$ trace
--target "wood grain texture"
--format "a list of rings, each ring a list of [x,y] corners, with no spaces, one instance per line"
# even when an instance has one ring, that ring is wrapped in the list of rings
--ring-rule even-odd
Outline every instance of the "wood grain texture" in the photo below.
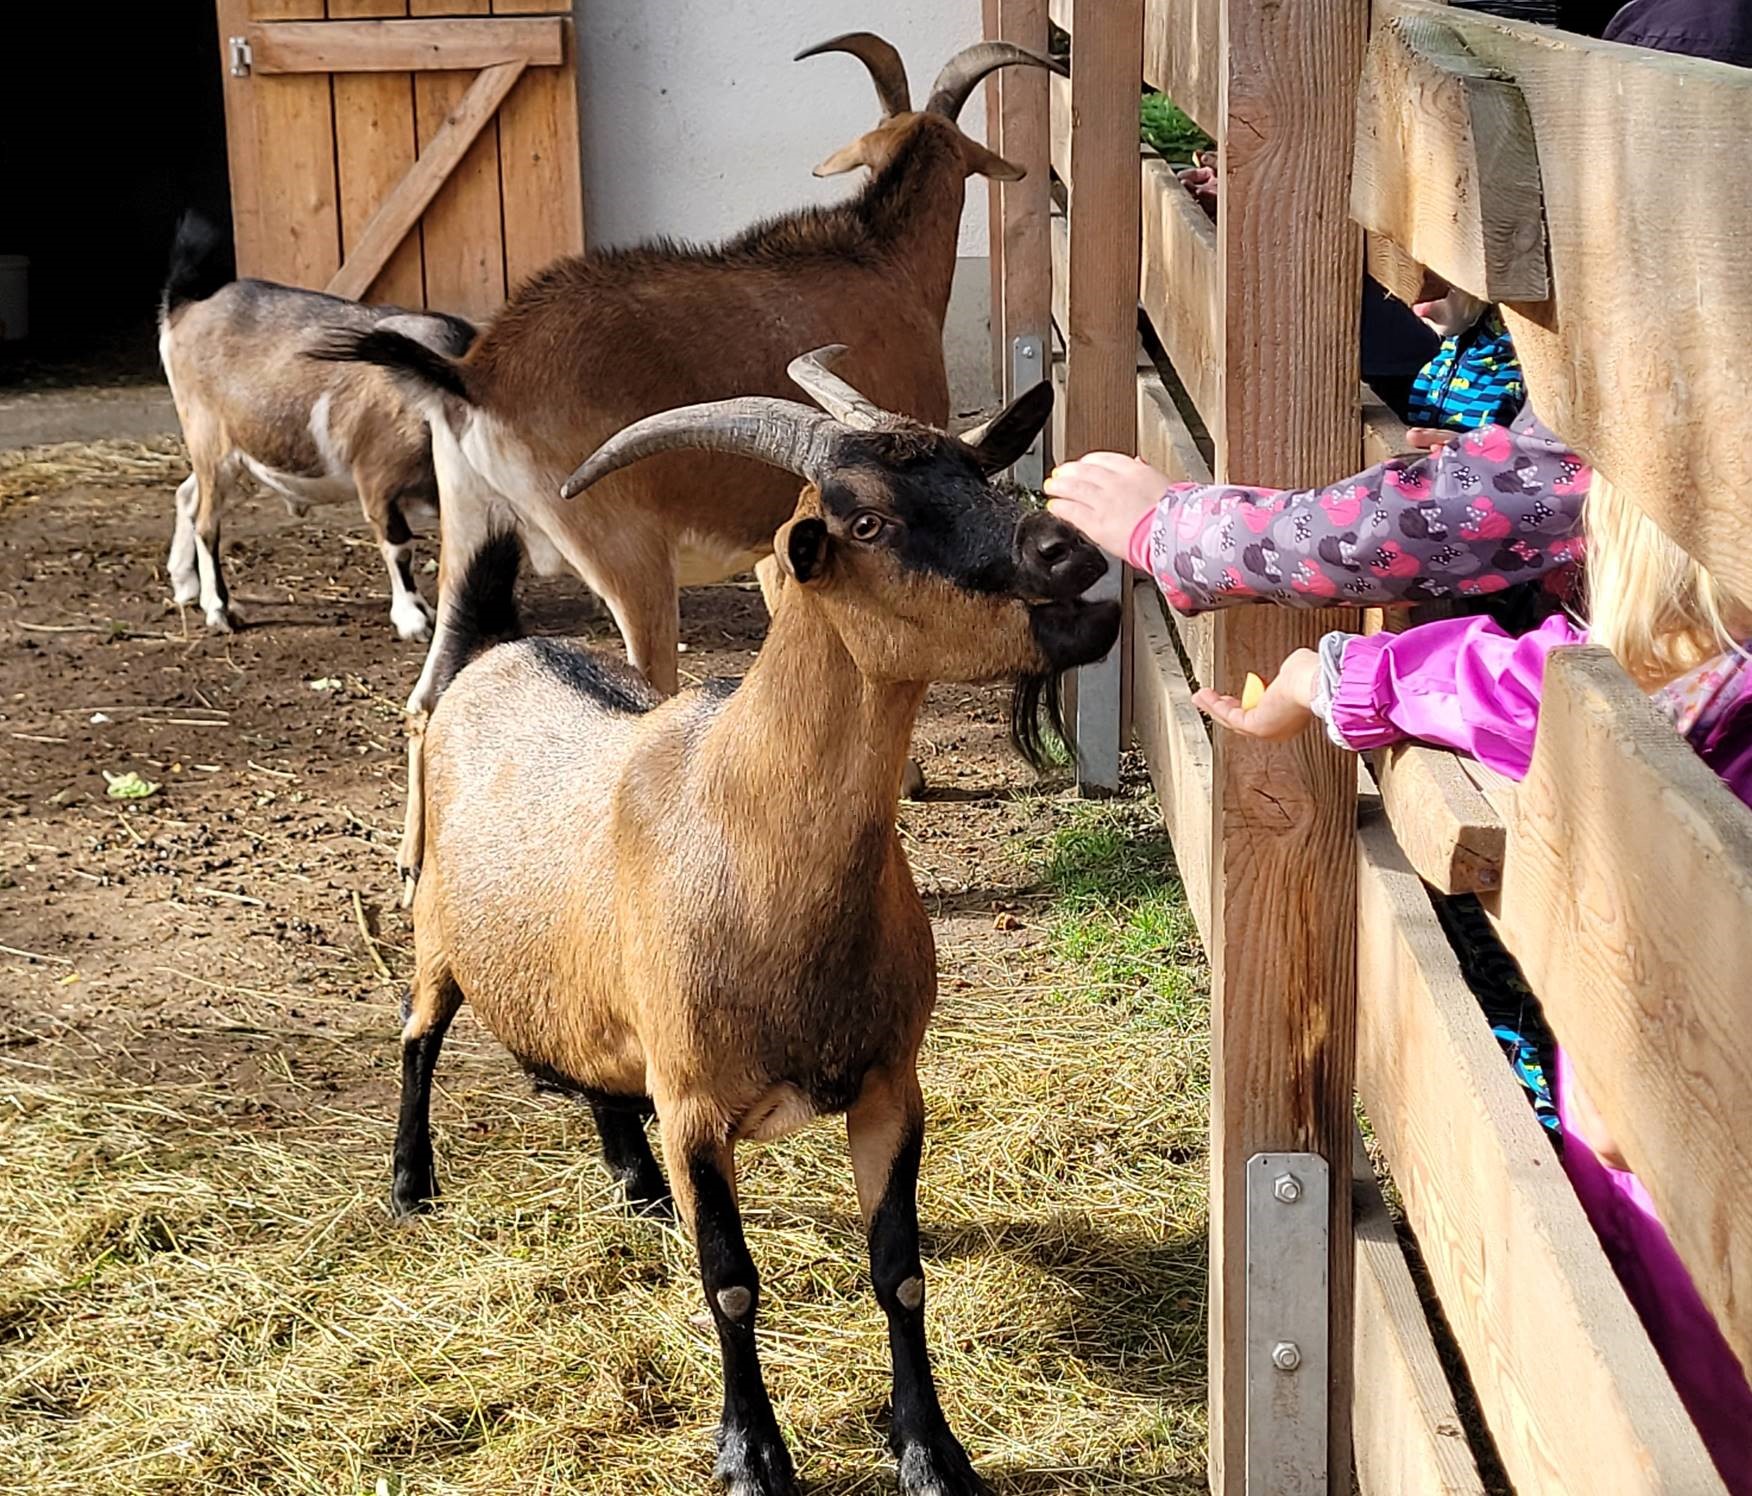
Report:
[[[1401,15],[1375,28],[1357,98],[1357,133],[1350,211],[1360,224],[1397,244],[1410,258],[1484,300],[1544,300],[1549,293],[1541,203],[1539,160],[1527,107],[1512,79],[1473,56],[1453,29],[1424,15]]]
[[[1148,154],[1142,160],[1142,243],[1139,297],[1173,368],[1203,418],[1212,422],[1221,406],[1223,385],[1223,312],[1220,298],[1217,229],[1163,160]]]
[[[1063,342],[1070,320],[1070,224],[1067,215],[1055,208],[1050,212],[1048,221],[1051,282],[1049,301],[1051,321]]]
[[[1371,466],[1410,452],[1406,423],[1365,384],[1361,391],[1362,438],[1363,461]]]
[[[246,193],[252,199],[258,228],[239,246],[238,273],[313,288],[323,287],[340,262],[340,229],[331,84],[327,74],[267,78],[254,71],[243,83],[253,115],[254,147]],[[257,0],[255,16],[320,18],[324,13],[322,0]]]
[[[1212,758],[1209,738],[1173,645],[1163,605],[1152,584],[1141,583],[1134,589],[1133,606],[1137,630],[1133,659],[1134,730],[1149,767],[1163,821],[1173,844],[1178,871],[1202,942],[1209,948],[1211,933],[1211,820]]]
[[[1506,832],[1504,824],[1451,753],[1416,744],[1401,744],[1383,751],[1374,760],[1374,774],[1383,806],[1407,860],[1429,886],[1444,894],[1489,892],[1502,886]]]
[[[1004,330],[1006,289],[1005,282],[1002,184],[995,179],[987,178],[988,212],[989,325],[994,386],[1000,399],[1007,398],[1007,338]],[[986,144],[1002,155],[1003,121],[1000,87],[986,88]],[[981,35],[984,40],[997,40],[1001,34],[1003,0],[981,0]]]
[[[558,66],[565,56],[560,19],[478,20],[388,19],[272,24],[255,28],[251,34],[254,73],[265,75],[316,73],[475,70],[519,58],[532,65]]]
[[[1359,1133],[1354,1136],[1352,1181],[1355,1218],[1355,1298],[1353,1439],[1358,1488],[1366,1496],[1482,1496],[1483,1487],[1414,1282]]]
[[[497,121],[488,120],[424,212],[420,222],[428,302],[433,308],[480,320],[499,307],[506,294]],[[422,155],[430,148],[474,80],[467,73],[424,73],[415,75],[416,117]],[[489,0],[409,0],[413,16],[464,11],[485,17],[489,12]]]
[[[1244,1483],[1244,1164],[1262,1149],[1321,1152],[1339,1180],[1349,1168],[1354,1027],[1354,763],[1315,734],[1273,746],[1218,730],[1214,753],[1212,1261],[1210,1299],[1211,1492],[1234,1496]],[[1290,7],[1263,0],[1224,0],[1223,29],[1228,48],[1219,141],[1223,170],[1219,270],[1223,310],[1223,396],[1211,419],[1219,479],[1289,488],[1329,481],[1355,471],[1359,447],[1358,374],[1361,242],[1347,214],[1355,80],[1360,72],[1368,28],[1367,0],[1316,0]],[[1273,676],[1288,652],[1355,618],[1257,607],[1219,612],[1214,628],[1210,685],[1237,693],[1247,670]],[[1332,1190],[1329,1486],[1338,1491],[1349,1481],[1351,1256],[1348,1191]]]
[[[1744,1366],[1752,1366],[1752,1199],[1743,1184],[1752,1149],[1752,815],[1675,733],[1604,651],[1559,651],[1549,664],[1533,764],[1514,797],[1499,926],[1577,1069],[1583,1087],[1649,1191],[1697,1287]]]
[[[1219,131],[1223,61],[1221,33],[1222,0],[1147,0],[1145,18],[1144,77],[1150,84],[1166,94],[1214,139]]]
[[[585,245],[584,203],[578,121],[576,38],[571,21],[560,22],[567,47],[560,66],[528,69],[499,109],[498,122],[506,284],[507,292],[561,256],[583,253]]]
[[[246,35],[251,17],[250,0],[217,0],[216,13],[235,255],[240,274],[259,274],[268,230],[262,217],[260,155],[255,89],[252,78],[233,76],[228,64],[230,38]]]
[[[1752,385],[1752,304],[1745,247],[1752,239],[1752,180],[1744,170],[1746,141],[1752,134],[1752,70],[1581,38],[1414,0],[1383,0],[1378,14],[1430,16],[1452,27],[1475,57],[1513,76],[1532,116],[1539,157],[1554,295],[1547,303],[1509,307],[1507,315],[1534,404],[1548,424],[1613,479],[1681,545],[1744,598],[1752,595],[1752,446],[1743,439],[1744,392]]]
[[[1138,454],[1172,481],[1211,483],[1211,472],[1159,374],[1145,363],[1138,376]],[[1169,625],[1177,634],[1191,667],[1195,686],[1209,677],[1215,615],[1207,613],[1191,617],[1177,616],[1163,608]],[[1208,849],[1209,825],[1202,832]]]
[[[416,160],[413,84],[410,73],[338,73],[332,80],[343,266],[357,252],[367,225]],[[411,307],[424,307],[424,278],[418,234],[404,233],[375,276],[356,293],[360,299]],[[406,17],[408,0],[328,0],[329,16],[338,19]]]
[[[1440,277],[1421,265],[1390,239],[1380,234],[1365,234],[1365,267],[1369,275],[1389,294],[1409,306],[1442,295],[1446,288]]]
[[[1553,1151],[1511,1075],[1430,908],[1425,890],[1380,819],[1360,832],[1357,1077],[1365,1109],[1391,1164],[1394,1180],[1506,1470],[1520,1492],[1569,1491],[1584,1471],[1589,1496],[1627,1496],[1631,1493],[1719,1493],[1723,1487],[1589,1226]]]
[[[396,248],[404,243],[426,209],[435,200],[526,70],[521,60],[491,65],[477,74],[437,132],[426,141],[415,164],[396,185],[361,232],[357,245],[326,288],[331,294],[357,297],[374,281]]]
[[[1048,74],[1049,157],[1052,171],[1068,189],[1071,185],[1071,157],[1072,87],[1070,79],[1054,74]]]
[[[989,98],[994,96],[1000,120],[998,152],[1027,173],[1020,182],[997,184],[1000,237],[1005,276],[1002,294],[994,306],[994,324],[1001,323],[1002,344],[999,356],[999,381],[1006,399],[1021,393],[1010,373],[1012,343],[1019,337],[1038,338],[1043,351],[1047,348],[1051,273],[1047,223],[1051,200],[1048,142],[1048,87],[1058,76],[1036,68],[1006,68],[992,74],[986,86]],[[1046,0],[998,0],[1000,37],[1044,54],[1047,47],[1048,22]]]
[[[1064,454],[1073,458],[1098,449],[1135,451],[1139,187],[1137,95],[1141,64],[1142,0],[1074,0],[1073,15],[1070,234],[1066,323],[1067,380]],[[1106,658],[1078,672],[1076,726],[1080,789],[1108,794],[1118,788],[1129,627]],[[1111,561],[1107,577],[1088,594],[1124,598],[1122,565]]]

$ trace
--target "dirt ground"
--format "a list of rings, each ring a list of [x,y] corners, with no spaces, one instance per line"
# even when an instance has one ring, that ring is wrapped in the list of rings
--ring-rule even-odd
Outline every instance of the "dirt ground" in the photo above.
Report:
[[[398,1073],[396,999],[408,963],[394,860],[405,787],[400,708],[422,648],[396,641],[383,576],[355,513],[317,511],[295,520],[265,499],[228,517],[229,581],[249,626],[235,637],[202,633],[198,614],[169,605],[163,560],[173,483],[74,489],[0,508],[0,1490],[473,1491],[707,1489],[710,1352],[675,1243],[602,1248],[633,1229],[613,1214],[577,1121],[559,1121],[465,1009],[446,1049],[435,1107],[441,1167],[460,1192],[451,1226],[396,1237],[383,1211]],[[937,688],[916,734],[931,799],[905,810],[911,859],[936,921],[945,989],[933,1119],[950,1130],[925,1213],[945,1220],[945,1183],[963,1240],[962,1317],[945,1297],[947,1322],[984,1325],[1002,1311],[1035,1328],[993,1350],[985,1331],[957,1329],[966,1387],[1036,1371],[1026,1410],[978,1405],[998,1393],[944,1384],[977,1455],[997,1458],[1005,1492],[1202,1489],[1202,1125],[1196,1055],[1156,1022],[1102,1030],[1066,1013],[1043,974],[1046,894],[1019,847],[1050,836],[1066,801],[1036,790],[1006,742],[1002,691]],[[573,1401],[552,1358],[575,1316],[538,1327],[521,1297],[516,1333],[529,1335],[526,1366],[501,1394],[479,1389],[414,1406],[458,1361],[493,1362],[488,1349],[427,1367],[434,1295],[459,1326],[487,1311],[475,1304],[484,1269],[444,1300],[460,1250],[495,1244],[494,1280],[521,1294],[549,1251],[632,1253],[619,1333],[656,1339],[616,1374],[613,1419],[590,1410],[623,1346],[576,1352],[597,1369]],[[783,1418],[839,1452],[813,1465],[797,1450],[812,1490],[849,1493],[890,1481],[878,1434],[880,1335],[868,1304],[858,1309],[858,1383],[786,1402],[785,1289],[775,1290],[775,1393]],[[765,621],[752,583],[695,590],[683,600],[684,678],[741,672]],[[754,1218],[758,1256],[764,1230],[800,1244],[788,1262],[831,1263],[845,1305],[860,1305],[858,1242],[843,1218]],[[532,626],[617,643],[577,587],[542,582],[529,590]],[[347,1301],[309,1298],[340,1251]],[[144,800],[107,794],[106,772],[161,787]],[[468,1180],[499,1175],[510,1196],[471,1196]],[[1085,1171],[1083,1196],[1053,1196],[1070,1165]],[[1099,1116],[1104,1096],[1127,1092],[1126,1118]],[[367,1283],[376,1317],[347,1318]],[[765,1196],[792,1176],[767,1164]]]

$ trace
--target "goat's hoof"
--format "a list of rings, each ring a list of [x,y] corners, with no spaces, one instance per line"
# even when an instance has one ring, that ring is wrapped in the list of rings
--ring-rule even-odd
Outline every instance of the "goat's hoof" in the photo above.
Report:
[[[402,608],[392,608],[391,615],[392,624],[398,637],[407,642],[428,642],[432,636],[433,619],[430,609],[421,601]]]
[[[397,1172],[392,1188],[390,1206],[392,1216],[399,1221],[416,1215],[430,1213],[435,1208],[438,1189],[434,1171],[429,1166],[423,1171],[413,1169]]]
[[[400,879],[400,907],[405,910],[412,909],[419,875],[419,868],[398,868]]]
[[[649,1177],[642,1171],[628,1171],[618,1176],[627,1207],[636,1218],[670,1222],[675,1219],[674,1202],[667,1182],[659,1172]]]
[[[945,1426],[925,1437],[897,1443],[899,1489],[903,1496],[989,1496],[989,1488],[974,1470],[967,1454],[953,1434]]]
[[[714,1474],[729,1496],[798,1496],[799,1490],[790,1456],[776,1428],[760,1433],[746,1429],[720,1427],[717,1433],[718,1454]]]
[[[198,602],[200,591],[198,577],[191,577],[187,579],[173,579],[172,601],[178,606],[188,606]]]
[[[922,798],[926,790],[926,781],[921,767],[915,759],[909,758],[906,763],[901,784],[901,795],[903,799],[914,800]]]
[[[242,616],[235,608],[225,605],[205,612],[205,622],[208,629],[214,632],[225,634],[237,633],[245,625]]]

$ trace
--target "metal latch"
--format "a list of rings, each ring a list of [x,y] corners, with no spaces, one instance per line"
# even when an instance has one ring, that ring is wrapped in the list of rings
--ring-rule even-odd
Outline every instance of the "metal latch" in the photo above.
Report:
[[[249,76],[253,62],[253,54],[250,42],[247,36],[233,36],[228,39],[229,69],[232,76],[237,77]]]
[[[1023,335],[1012,339],[1010,376],[1012,398],[1031,388],[1049,374],[1045,366],[1043,339],[1036,335]],[[1019,457],[1012,470],[1015,481],[1026,489],[1039,490],[1044,478],[1044,449],[1045,431],[1036,435],[1027,451]]]

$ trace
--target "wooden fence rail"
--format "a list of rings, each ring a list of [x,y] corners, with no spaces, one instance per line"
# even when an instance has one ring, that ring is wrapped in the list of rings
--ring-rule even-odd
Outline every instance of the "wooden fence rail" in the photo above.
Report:
[[[1744,1364],[1752,1368],[1752,1201],[1737,1178],[1752,1137],[1752,818],[1603,654],[1555,658],[1534,763],[1522,786],[1416,745],[1382,754],[1360,770],[1313,738],[1275,749],[1210,730],[1190,702],[1197,683],[1232,688],[1343,617],[1246,609],[1178,620],[1145,582],[1128,591],[1136,638],[1128,669],[1134,719],[1198,929],[1213,963],[1210,1489],[1225,1496],[1328,1490],[1477,1492],[1481,1484],[1390,1223],[1365,1170],[1354,1234],[1342,1186],[1331,1210],[1329,1420],[1319,1469],[1261,1480],[1247,1402],[1245,1164],[1255,1153],[1305,1148],[1349,1178],[1353,1076],[1501,1462],[1520,1492],[1721,1492],[1721,1482],[1462,977],[1429,897],[1479,894],[1526,973],[1591,1097],[1649,1187],[1703,1296]],[[1068,193],[1068,212],[1034,225],[1052,283],[1026,291],[1050,310],[1058,334],[1061,454],[1134,430],[1137,450],[1172,479],[1308,487],[1404,450],[1404,428],[1356,378],[1363,227],[1371,271],[1407,298],[1444,280],[1505,305],[1539,413],[1733,590],[1752,596],[1752,455],[1739,436],[1743,390],[1752,379],[1752,201],[1740,160],[1752,127],[1752,73],[1590,41],[1417,0],[1344,0],[1277,6],[1262,0],[1050,0],[1050,19],[1071,34],[1072,78],[1043,88],[1037,139]],[[1160,87],[1219,141],[1223,187],[1215,225],[1088,86],[1096,77],[1126,102],[1136,81]],[[1131,322],[1141,312],[1164,367],[1136,355]],[[1402,627],[1378,612],[1351,625]]]

